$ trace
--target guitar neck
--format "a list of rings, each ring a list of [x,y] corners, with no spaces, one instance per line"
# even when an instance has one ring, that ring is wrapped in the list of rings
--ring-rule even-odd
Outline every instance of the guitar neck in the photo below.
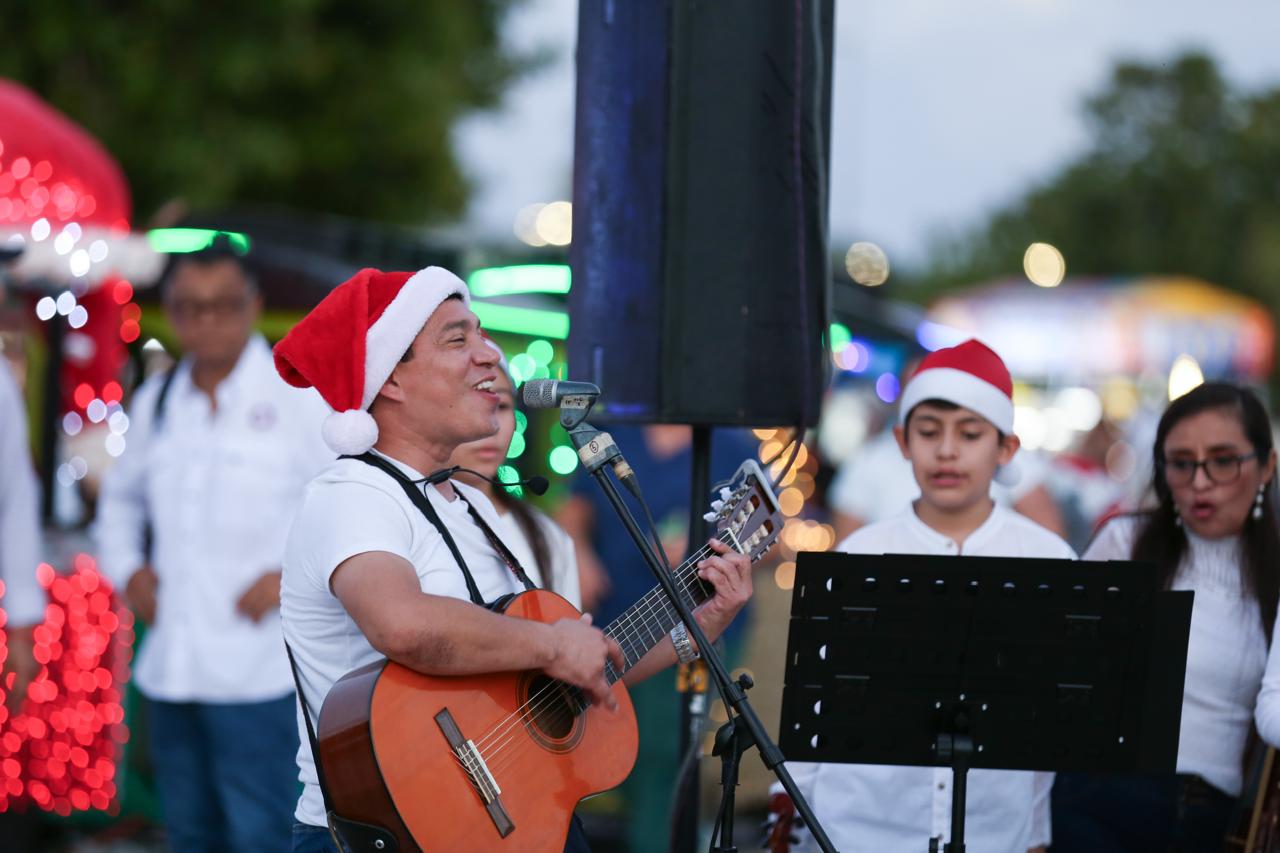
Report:
[[[619,644],[623,652],[626,665],[622,672],[616,672],[611,663],[606,670],[607,681],[611,684],[618,680],[647,653],[664,639],[681,619],[661,587],[656,586],[605,628],[604,632]],[[714,587],[700,578],[697,573],[698,564],[713,552],[705,548],[672,570],[672,579],[690,611],[714,595]],[[726,531],[717,537],[723,542],[731,544],[731,536]]]

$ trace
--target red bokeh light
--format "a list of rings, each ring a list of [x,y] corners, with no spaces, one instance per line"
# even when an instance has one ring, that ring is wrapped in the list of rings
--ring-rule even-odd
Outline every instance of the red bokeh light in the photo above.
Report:
[[[88,407],[95,397],[95,393],[93,387],[87,383],[81,383],[75,389],[73,398],[77,407],[84,409]]]
[[[41,585],[51,593],[45,621],[34,630],[35,653],[43,668],[29,687],[21,712],[11,718],[0,704],[0,812],[17,802],[62,815],[91,809],[117,812],[115,776],[120,747],[128,738],[118,685],[125,683],[133,638],[132,618],[88,554],[75,556],[71,573],[61,574],[45,563],[36,572]],[[7,655],[7,647],[0,645],[0,655]]]

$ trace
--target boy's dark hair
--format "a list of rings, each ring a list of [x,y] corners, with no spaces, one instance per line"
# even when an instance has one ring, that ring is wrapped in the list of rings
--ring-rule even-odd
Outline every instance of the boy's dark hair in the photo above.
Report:
[[[937,398],[932,398],[921,401],[908,412],[903,424],[904,432],[908,429],[912,417],[920,406],[927,405],[948,412],[954,411],[962,408],[960,405],[950,401]],[[997,428],[998,442],[1002,444],[1006,437],[1005,433]]]
[[[232,241],[231,237],[223,232],[216,232],[206,247],[192,252],[170,254],[159,282],[159,291],[162,298],[166,298],[174,274],[179,267],[185,264],[194,264],[200,266],[210,266],[227,261],[234,263],[241,273],[251,294],[258,293],[258,285],[255,272],[248,261],[248,252],[243,246]]]

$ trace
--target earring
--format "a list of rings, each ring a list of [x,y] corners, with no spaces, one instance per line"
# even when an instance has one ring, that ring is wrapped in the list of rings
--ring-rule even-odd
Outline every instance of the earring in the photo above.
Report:
[[[1263,515],[1263,508],[1265,485],[1258,488],[1259,489],[1256,495],[1251,515],[1254,521],[1258,521],[1262,519]]]

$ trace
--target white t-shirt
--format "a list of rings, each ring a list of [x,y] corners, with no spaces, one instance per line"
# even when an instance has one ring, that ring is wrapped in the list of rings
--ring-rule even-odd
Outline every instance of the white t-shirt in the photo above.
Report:
[[[328,586],[334,570],[349,557],[377,550],[402,557],[415,567],[423,592],[469,600],[464,576],[443,538],[388,473],[358,460],[338,459],[310,484],[286,543],[281,593],[284,636],[295,656],[307,704],[315,720],[332,685],[349,671],[381,659]],[[524,588],[469,514],[463,500],[448,501],[437,489],[428,487],[427,496],[452,535],[486,603]],[[294,816],[303,823],[325,826],[325,813],[303,717],[298,717],[301,744],[297,758],[304,789]],[[454,480],[453,486],[501,538],[506,527],[482,492]],[[541,577],[531,561],[522,564],[535,584],[541,585]],[[425,475],[391,459],[412,480]],[[508,547],[522,559],[520,552],[508,541]]]
[[[953,779],[949,768],[791,762],[792,774],[838,850],[893,851],[927,850],[930,837],[949,839]],[[895,517],[860,528],[837,546],[836,551],[863,554],[914,554],[1073,559],[1076,555],[1062,539],[1019,514],[997,505],[989,518],[960,545],[924,524],[911,508]],[[1050,842],[1049,794],[1054,774],[1043,772],[974,769],[968,775],[965,840],[969,849],[986,853],[1019,853]],[[816,849],[807,833],[803,849]]]
[[[1265,670],[1280,669],[1280,662],[1268,664],[1267,640],[1257,600],[1248,594],[1243,584],[1238,536],[1212,541],[1187,532],[1188,549],[1170,587],[1175,590],[1194,590],[1176,770],[1180,773],[1196,774],[1229,796],[1238,796],[1243,788],[1242,758],[1257,706],[1259,731],[1273,742],[1280,740],[1280,727],[1271,721],[1280,711],[1274,694],[1263,689]],[[1085,560],[1130,560],[1140,520],[1132,516],[1117,518],[1106,525],[1085,553]]]

